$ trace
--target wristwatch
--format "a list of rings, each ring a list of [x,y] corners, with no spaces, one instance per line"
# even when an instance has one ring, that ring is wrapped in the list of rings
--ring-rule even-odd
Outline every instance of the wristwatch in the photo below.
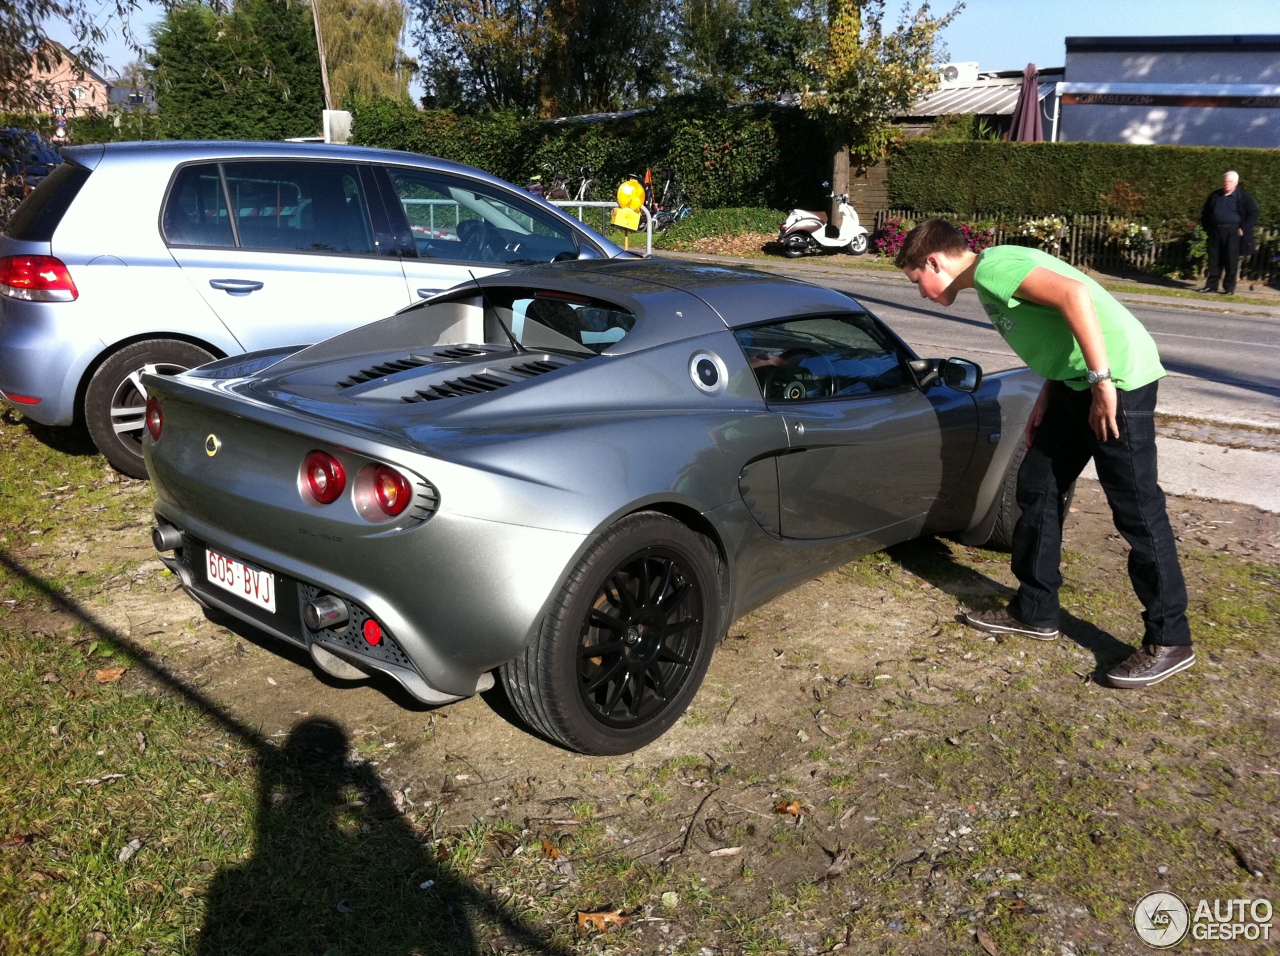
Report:
[[[1113,378],[1109,369],[1105,369],[1100,371],[1089,370],[1086,377],[1088,384],[1092,386],[1102,382],[1109,381]]]

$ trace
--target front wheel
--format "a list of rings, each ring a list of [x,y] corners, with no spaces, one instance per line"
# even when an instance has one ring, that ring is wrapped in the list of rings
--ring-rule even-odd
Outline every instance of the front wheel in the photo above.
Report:
[[[989,537],[981,546],[989,549],[1008,552],[1012,550],[1013,536],[1014,529],[1021,515],[1021,510],[1016,497],[1019,471],[1026,454],[1025,446],[1019,438],[1019,446],[1013,455],[1006,470],[995,506],[996,516]],[[1065,520],[1074,496],[1075,482],[1062,495],[1061,514]]]
[[[146,393],[141,381],[142,373],[175,374],[211,361],[216,357],[204,349],[182,340],[157,339],[135,343],[111,355],[94,373],[87,388],[84,413],[87,427],[97,448],[117,470],[131,477],[145,479],[147,474],[142,452],[142,443],[145,415]]]
[[[849,253],[855,255],[862,255],[867,251],[868,245],[868,236],[864,233],[856,236],[852,239],[846,248]]]
[[[702,682],[721,629],[718,556],[710,541],[672,518],[652,512],[641,512],[624,518],[600,537],[569,574],[534,640],[522,655],[502,666],[501,675],[506,693],[518,713],[535,731],[568,748],[594,756],[628,753],[653,741],[671,727],[685,711]]]

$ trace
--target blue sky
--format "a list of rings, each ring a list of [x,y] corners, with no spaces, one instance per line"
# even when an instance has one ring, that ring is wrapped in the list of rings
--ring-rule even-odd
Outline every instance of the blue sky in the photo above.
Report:
[[[965,8],[944,34],[951,62],[977,61],[982,70],[1020,70],[1030,61],[1041,67],[1063,66],[1065,59],[1064,41],[1066,36],[1185,35],[1237,33],[1280,35],[1280,2],[1273,0],[1057,0],[968,0]],[[131,62],[136,57],[120,39],[105,49],[110,74]],[[148,37],[148,25],[160,17],[160,7],[146,4],[133,19],[130,25],[144,42]],[[119,36],[120,25],[104,14],[101,22]],[[890,17],[902,8],[899,0],[886,0]],[[935,13],[949,8],[947,0],[936,0],[931,4]]]

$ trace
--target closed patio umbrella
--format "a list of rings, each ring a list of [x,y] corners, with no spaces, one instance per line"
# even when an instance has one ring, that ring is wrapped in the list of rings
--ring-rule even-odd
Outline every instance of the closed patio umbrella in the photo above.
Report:
[[[1038,90],[1038,71],[1034,63],[1029,63],[1024,70],[1021,90],[1012,117],[1012,123],[1009,135],[1010,141],[1029,142],[1037,142],[1044,141],[1044,137]]]

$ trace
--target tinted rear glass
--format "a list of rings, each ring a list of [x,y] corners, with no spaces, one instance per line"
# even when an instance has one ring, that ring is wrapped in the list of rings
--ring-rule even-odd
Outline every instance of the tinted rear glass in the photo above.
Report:
[[[54,168],[35,190],[19,207],[10,220],[4,233],[12,239],[23,241],[50,242],[63,216],[90,175],[90,170],[74,162],[68,161]]]

